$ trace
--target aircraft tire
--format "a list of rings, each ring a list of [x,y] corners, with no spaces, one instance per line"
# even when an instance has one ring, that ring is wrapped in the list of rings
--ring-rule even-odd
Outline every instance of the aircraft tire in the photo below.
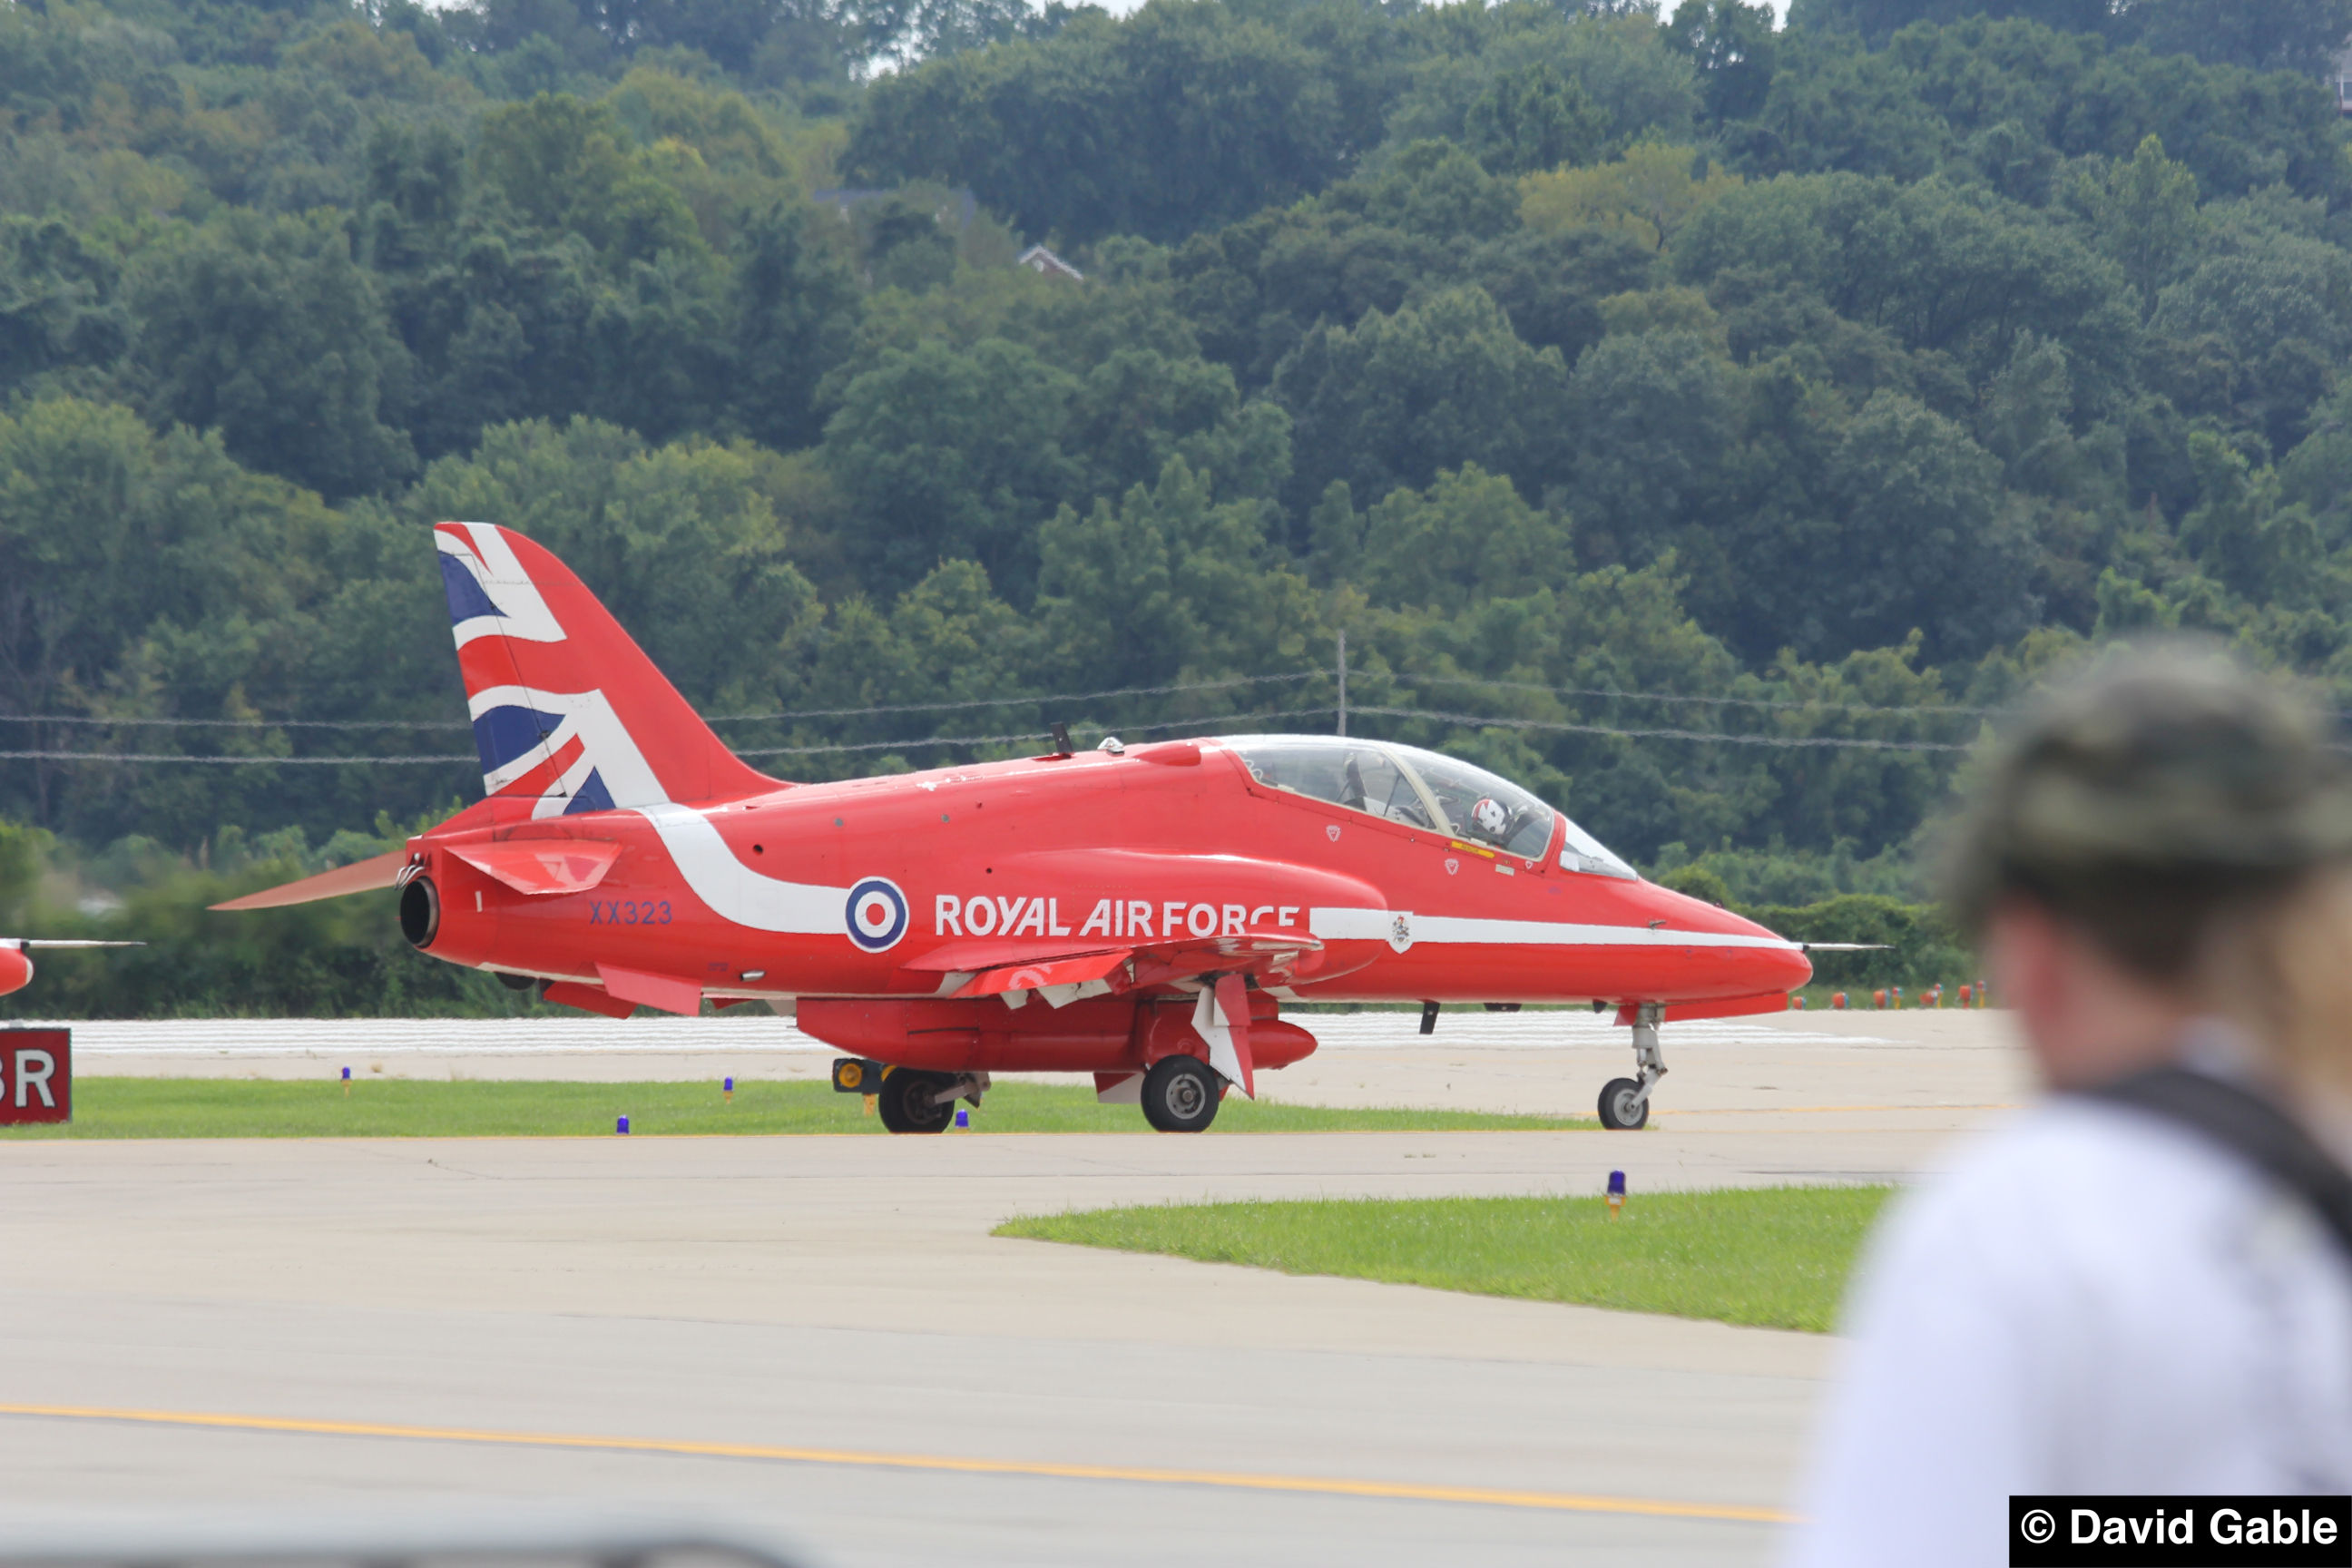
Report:
[[[877,1112],[886,1130],[893,1134],[943,1133],[953,1120],[952,1104],[919,1108],[916,1097],[935,1092],[947,1081],[939,1075],[901,1068],[889,1073],[882,1079],[877,1093]]]
[[[1622,1078],[1608,1081],[1601,1092],[1598,1103],[1599,1119],[1606,1130],[1638,1130],[1645,1125],[1648,1112],[1647,1099],[1640,1100],[1637,1108],[1633,1100],[1641,1087],[1637,1079]]]
[[[1216,1116],[1223,1087],[1214,1072],[1195,1057],[1173,1054],[1154,1064],[1148,1071],[1139,1095],[1147,1120],[1155,1130],[1164,1132],[1198,1132],[1206,1130]]]

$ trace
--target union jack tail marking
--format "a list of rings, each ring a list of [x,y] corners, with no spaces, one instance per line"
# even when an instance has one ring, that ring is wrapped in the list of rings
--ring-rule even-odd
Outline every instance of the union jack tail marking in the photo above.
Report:
[[[520,535],[489,523],[447,522],[436,525],[436,542],[488,795],[532,801],[534,817],[722,798],[773,786],[726,748],[584,585],[551,553]]]

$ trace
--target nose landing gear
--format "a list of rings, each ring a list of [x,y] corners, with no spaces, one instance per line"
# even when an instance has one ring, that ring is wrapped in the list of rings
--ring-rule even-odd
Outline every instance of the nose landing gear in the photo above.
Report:
[[[1664,1066],[1658,1031],[1663,1016],[1663,1005],[1656,1003],[1639,1004],[1632,1028],[1638,1079],[1614,1079],[1605,1085],[1599,1097],[1598,1114],[1603,1128],[1612,1130],[1639,1130],[1646,1124],[1650,1095],[1668,1069]]]

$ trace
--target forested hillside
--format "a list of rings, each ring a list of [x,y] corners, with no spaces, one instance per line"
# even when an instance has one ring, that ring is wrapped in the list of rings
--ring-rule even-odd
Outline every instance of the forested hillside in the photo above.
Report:
[[[1527,781],[1633,859],[1764,903],[1909,889],[1916,838],[1994,710],[2086,641],[2189,626],[2352,692],[2352,161],[2326,69],[2352,23],[2347,0],[1796,0],[1785,31],[1761,5],[1156,0],[1131,16],[1009,0],[54,0],[0,7],[0,921],[167,935],[180,956],[110,972],[161,1005],[318,1008],[463,1005],[460,980],[389,951],[378,912],[289,915],[224,937],[192,910],[220,888],[355,855],[479,792],[426,526],[453,516],[512,524],[561,552],[757,766],[799,779],[1018,752],[1052,720],[1093,735],[1331,726],[1344,630],[1351,729],[1444,748]],[[99,969],[61,963],[48,1005],[110,1006]],[[1016,264],[1043,242],[1083,278]]]

